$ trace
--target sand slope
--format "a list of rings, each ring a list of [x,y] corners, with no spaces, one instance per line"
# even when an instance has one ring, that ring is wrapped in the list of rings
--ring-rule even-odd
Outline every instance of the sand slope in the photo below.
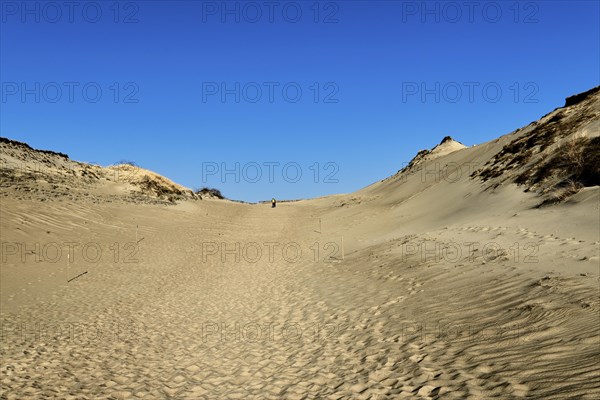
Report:
[[[596,91],[557,111],[580,121],[564,135],[544,136],[553,143],[517,143],[532,155],[526,160],[501,157],[506,146],[528,135],[544,135],[554,115],[489,143],[467,148],[449,138],[394,176],[351,194],[280,204],[276,207],[211,200],[179,199],[176,205],[146,193],[132,198],[136,180],[97,184],[95,189],[78,176],[63,181],[57,177],[63,172],[49,172],[50,185],[78,185],[75,197],[36,181],[3,169],[0,223],[2,246],[0,277],[0,320],[2,324],[0,382],[2,399],[53,398],[90,399],[144,398],[149,399],[409,399],[570,398],[593,399],[600,397],[599,190],[596,182],[549,203],[543,201],[560,189],[560,181],[576,178],[572,170],[558,167],[537,183],[519,176],[553,159],[552,147],[574,135],[595,138],[599,97]],[[58,154],[44,154],[52,164],[66,159]],[[44,191],[23,195],[25,185]]]

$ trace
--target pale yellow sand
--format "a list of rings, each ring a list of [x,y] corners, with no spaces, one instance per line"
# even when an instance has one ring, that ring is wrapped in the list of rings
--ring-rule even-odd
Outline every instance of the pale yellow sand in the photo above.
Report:
[[[598,394],[598,238],[560,229],[558,224],[532,227],[533,211],[515,217],[469,220],[414,232],[401,222],[403,212],[394,212],[399,224],[394,235],[389,216],[374,207],[365,213],[365,227],[386,220],[391,231],[379,238],[344,217],[350,211],[322,214],[326,200],[279,205],[275,208],[208,201],[169,208],[156,206],[68,207],[52,203],[41,210],[32,203],[3,201],[2,218],[3,241],[31,243],[96,242],[104,251],[99,262],[86,261],[75,246],[74,263],[68,264],[65,256],[57,263],[36,263],[31,255],[25,263],[9,262],[2,267],[2,382],[5,398],[169,398],[336,398],[431,398],[488,398],[492,397],[595,398]],[[466,252],[458,262],[435,262],[410,254],[408,245],[425,241],[436,243],[471,241],[521,245],[521,257],[511,254],[487,262],[479,251],[470,261]],[[221,263],[221,252],[203,259],[202,242],[235,249],[235,242],[245,247],[237,263],[232,253]],[[322,262],[331,250],[324,247],[330,242],[340,245],[344,235],[344,262]],[[540,246],[536,262],[526,263],[523,247],[530,242]],[[135,224],[139,224],[139,249],[128,264],[127,243],[135,241]],[[303,254],[297,258],[292,247],[284,259],[283,244],[297,242]],[[255,241],[264,252],[258,262],[250,263],[256,256],[250,243]],[[114,263],[114,242],[122,249],[118,263]],[[87,274],[67,284],[69,279],[86,270]],[[316,233],[319,215],[322,219],[322,233]],[[267,243],[275,250],[270,263]],[[320,247],[319,262],[315,262],[315,247]]]

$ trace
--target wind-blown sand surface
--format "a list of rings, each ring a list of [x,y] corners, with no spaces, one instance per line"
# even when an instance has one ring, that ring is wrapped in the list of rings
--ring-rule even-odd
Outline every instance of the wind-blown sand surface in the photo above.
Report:
[[[176,205],[164,206],[159,197],[145,203],[129,192],[131,181],[81,185],[75,192],[59,193],[47,180],[34,182],[39,194],[24,193],[4,180],[0,212],[3,257],[0,272],[2,338],[1,399],[106,399],[110,398],[181,399],[295,399],[496,398],[600,398],[599,188],[588,185],[563,201],[539,207],[544,198],[537,190],[525,191],[511,180],[524,171],[533,171],[544,150],[537,149],[530,164],[497,167],[494,157],[516,139],[534,136],[537,123],[494,141],[467,149],[450,138],[394,176],[351,194],[280,204],[276,207],[197,198],[182,190]],[[583,102],[551,113],[587,115],[573,133],[597,137],[598,92]],[[462,168],[461,174],[439,174],[448,165]],[[482,181],[479,174],[500,167],[500,173]],[[557,145],[566,137],[548,138]]]

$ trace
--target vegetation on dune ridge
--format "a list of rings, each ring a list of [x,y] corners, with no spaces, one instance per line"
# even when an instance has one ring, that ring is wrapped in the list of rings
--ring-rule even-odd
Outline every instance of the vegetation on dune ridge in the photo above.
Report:
[[[202,187],[204,188],[197,189],[194,194],[200,195],[211,196],[220,199],[225,199],[220,190],[214,188]]]
[[[508,180],[524,187],[526,192],[535,192],[544,197],[539,206],[564,202],[583,188],[600,185],[600,137],[586,133],[600,114],[597,109],[599,88],[595,88],[583,93],[567,98],[564,107],[555,110],[525,128],[517,129],[512,135],[516,136],[507,144],[481,168],[472,173],[471,178],[480,178],[484,183],[489,181],[492,188]],[[521,133],[526,129],[530,130],[525,134]]]

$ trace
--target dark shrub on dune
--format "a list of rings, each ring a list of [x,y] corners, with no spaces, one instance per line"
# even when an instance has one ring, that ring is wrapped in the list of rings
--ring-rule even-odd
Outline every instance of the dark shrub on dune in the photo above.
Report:
[[[220,191],[220,190],[213,188],[203,187],[195,192],[196,194],[203,195],[209,195],[215,197],[219,199],[225,199],[225,198]]]

